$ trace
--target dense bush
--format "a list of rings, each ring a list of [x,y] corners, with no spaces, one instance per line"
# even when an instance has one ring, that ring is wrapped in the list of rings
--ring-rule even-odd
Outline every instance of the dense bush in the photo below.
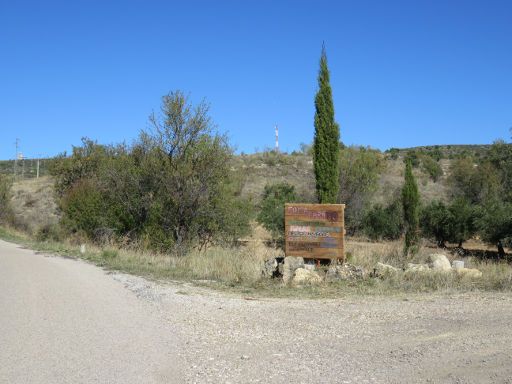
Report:
[[[502,200],[512,202],[512,144],[499,140],[498,139],[491,147],[486,160],[491,164],[498,174],[503,193]]]
[[[502,258],[504,255],[503,245],[512,246],[512,203],[505,202],[498,200],[488,202],[481,207],[480,214],[477,219],[477,224],[480,229],[480,233],[483,240],[495,245],[498,247],[498,252]]]
[[[257,217],[257,221],[261,224],[271,233],[274,240],[281,241],[284,235],[284,207],[285,203],[295,202],[297,198],[294,186],[287,183],[277,183],[279,184],[267,185],[265,186],[262,199],[260,211]]]
[[[486,201],[493,200],[501,197],[503,189],[498,171],[489,161],[477,162],[471,158],[461,158],[455,160],[451,166],[451,177],[450,182],[452,189],[452,193],[454,197],[462,197],[475,204],[480,204]]]
[[[248,202],[241,199],[239,195],[241,187],[230,168],[232,152],[225,136],[215,133],[208,112],[208,105],[203,102],[194,108],[180,91],[164,96],[160,115],[153,114],[150,118],[152,131],[143,132],[132,147],[120,146],[102,146],[85,139],[82,147],[74,147],[72,157],[62,159],[55,168],[57,192],[61,195],[62,222],[64,227],[73,232],[85,233],[89,238],[98,240],[106,236],[140,242],[149,247],[178,254],[182,254],[192,247],[201,247],[213,243],[232,242],[249,231],[249,220],[251,216]]]
[[[445,246],[445,242],[450,238],[450,227],[453,220],[447,206],[442,201],[432,201],[421,210],[420,219],[420,224],[423,235],[427,237],[432,237],[437,241],[438,246],[443,247]]]
[[[375,205],[370,209],[366,213],[363,220],[363,232],[372,240],[395,240],[399,238],[403,232],[403,215],[401,203],[399,199],[395,199],[391,204],[385,207],[379,204]]]
[[[345,225],[348,234],[353,234],[361,227],[364,214],[378,185],[378,179],[384,167],[383,155],[378,151],[362,147],[346,147],[340,151],[340,186],[338,200],[341,203],[346,204],[345,215]]]
[[[472,205],[472,232],[478,231],[483,240],[498,246],[498,251],[502,257],[504,253],[503,244],[509,242],[512,237],[512,213],[511,209],[512,203],[512,145],[498,140],[491,147],[487,155],[478,159],[466,157],[461,157],[455,160],[451,168],[451,179],[452,193],[454,197],[463,199]],[[461,209],[467,216],[468,208]]]
[[[12,213],[10,201],[11,195],[10,196],[11,185],[11,181],[10,177],[0,174],[0,223],[6,223],[12,220]]]
[[[435,238],[439,246],[444,247],[446,242],[457,243],[459,247],[462,247],[463,242],[472,237],[476,232],[477,228],[476,223],[480,210],[473,206],[466,200],[462,198],[457,198],[448,205],[446,205],[442,202],[438,201],[433,201],[422,209],[420,221],[422,231],[425,236]]]

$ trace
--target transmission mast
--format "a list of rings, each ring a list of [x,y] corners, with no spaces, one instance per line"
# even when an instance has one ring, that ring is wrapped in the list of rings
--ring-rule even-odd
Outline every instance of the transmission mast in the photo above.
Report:
[[[275,152],[277,153],[279,152],[279,148],[278,133],[278,126],[276,123],[275,128]]]

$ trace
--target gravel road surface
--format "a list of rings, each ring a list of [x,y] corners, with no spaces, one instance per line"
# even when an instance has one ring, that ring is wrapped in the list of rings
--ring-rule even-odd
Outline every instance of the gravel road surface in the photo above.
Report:
[[[110,273],[81,261],[40,255],[12,244],[0,242],[0,383],[369,383],[512,383],[512,295],[484,293],[449,295],[419,295],[385,298],[372,297],[329,300],[252,299],[212,291],[180,283],[156,283],[124,274]]]

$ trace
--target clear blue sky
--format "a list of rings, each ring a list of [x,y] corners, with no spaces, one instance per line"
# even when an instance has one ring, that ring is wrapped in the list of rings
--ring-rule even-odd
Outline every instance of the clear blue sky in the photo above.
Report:
[[[14,158],[14,138],[19,137],[22,152],[27,156],[54,155],[80,143],[80,137],[87,136],[102,143],[131,142],[147,124],[148,115],[159,107],[161,96],[177,88],[189,93],[195,103],[205,97],[211,104],[211,114],[220,131],[227,132],[233,145],[240,151],[251,152],[273,146],[274,123],[280,126],[281,149],[290,151],[313,139],[313,102],[322,40],[326,44],[337,119],[340,124],[342,140],[347,144],[369,145],[381,149],[422,145],[488,143],[498,138],[509,139],[509,129],[512,125],[512,1],[265,1],[131,1],[16,1],[0,0],[0,159]]]

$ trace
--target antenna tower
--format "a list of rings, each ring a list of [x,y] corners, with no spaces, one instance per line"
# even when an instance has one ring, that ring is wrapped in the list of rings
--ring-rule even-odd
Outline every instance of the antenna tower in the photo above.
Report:
[[[278,153],[279,151],[278,133],[278,126],[276,123],[275,128],[275,152]]]

